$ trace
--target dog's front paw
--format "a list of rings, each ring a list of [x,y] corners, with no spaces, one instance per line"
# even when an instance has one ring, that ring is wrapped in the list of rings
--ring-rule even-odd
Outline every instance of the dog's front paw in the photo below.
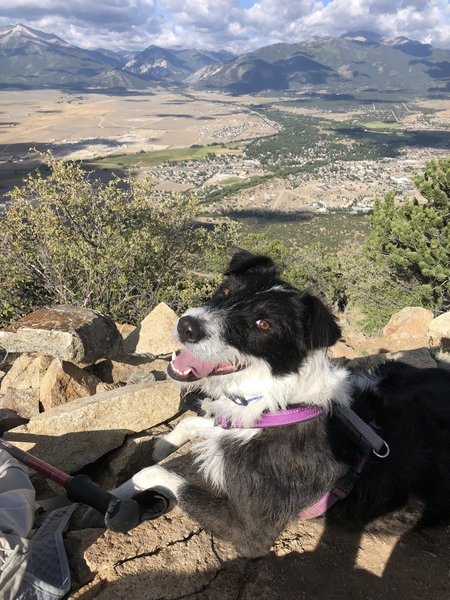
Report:
[[[214,403],[211,399],[206,398],[202,400],[201,408],[203,412],[203,416],[209,418],[214,417]]]

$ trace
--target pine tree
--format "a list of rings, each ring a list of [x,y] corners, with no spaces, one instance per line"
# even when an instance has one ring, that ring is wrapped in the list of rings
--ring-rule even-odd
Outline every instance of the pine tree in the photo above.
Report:
[[[404,282],[416,289],[417,295],[423,305],[442,311],[450,309],[450,158],[429,161],[423,175],[417,175],[414,180],[420,196],[397,205],[392,192],[375,203],[372,219],[373,228],[368,240],[367,247],[370,257],[386,264],[400,282]]]

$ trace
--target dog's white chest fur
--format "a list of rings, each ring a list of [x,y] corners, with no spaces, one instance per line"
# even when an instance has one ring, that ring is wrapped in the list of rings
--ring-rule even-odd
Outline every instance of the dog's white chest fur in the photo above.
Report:
[[[195,461],[198,466],[200,471],[205,479],[212,487],[218,491],[227,492],[225,466],[224,443],[224,438],[238,445],[243,445],[260,432],[256,429],[242,429],[226,430],[216,425],[214,428],[204,433],[204,439],[193,444],[192,450],[195,455]]]

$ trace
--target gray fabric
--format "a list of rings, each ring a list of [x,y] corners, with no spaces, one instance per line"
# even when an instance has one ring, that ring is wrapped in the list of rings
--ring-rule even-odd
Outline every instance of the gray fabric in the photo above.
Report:
[[[26,538],[30,535],[34,516],[34,509],[35,493],[27,475],[25,467],[22,466],[5,451],[0,448],[0,597],[4,600],[16,600],[21,581],[24,576],[27,563],[30,542]]]
[[[13,534],[0,534],[0,598],[3,600],[17,600],[17,595],[26,570],[29,547],[29,540]]]
[[[4,450],[0,448],[0,600],[51,600],[63,597],[70,590],[70,578],[69,567],[64,548],[62,534],[76,505],[71,505],[51,512],[30,540],[35,507],[35,493],[27,474],[25,467],[21,465]]]
[[[63,541],[63,533],[76,506],[74,504],[50,512],[31,540],[27,568],[16,600],[50,600],[63,597],[70,589],[70,572]]]

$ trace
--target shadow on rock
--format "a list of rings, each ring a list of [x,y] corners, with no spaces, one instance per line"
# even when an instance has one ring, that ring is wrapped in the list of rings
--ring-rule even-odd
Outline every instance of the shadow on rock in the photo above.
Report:
[[[99,571],[94,581],[69,597],[74,600],[117,600],[127,597],[136,600],[177,600],[183,598],[193,598],[199,600],[277,600],[347,599],[392,600],[403,598],[415,600],[450,597],[448,570],[450,528],[442,528],[424,533],[409,530],[393,544],[392,540],[364,535],[358,531],[348,532],[335,525],[327,524],[314,551],[297,552],[290,549],[301,544],[301,534],[295,540],[291,533],[277,543],[276,553],[254,560],[238,559],[221,561],[220,555],[216,552],[215,563],[211,568],[208,558],[202,556],[200,550],[202,533],[185,540],[115,563],[109,573]]]

